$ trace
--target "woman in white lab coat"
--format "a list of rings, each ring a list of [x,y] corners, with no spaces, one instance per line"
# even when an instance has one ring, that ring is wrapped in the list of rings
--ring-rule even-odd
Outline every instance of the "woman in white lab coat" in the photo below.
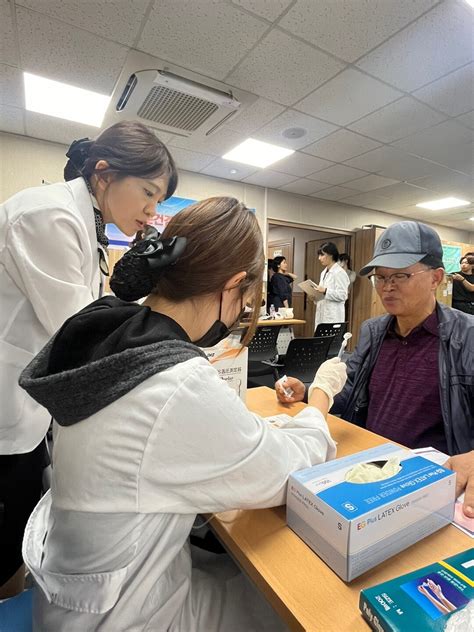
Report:
[[[327,242],[320,247],[318,251],[318,257],[320,262],[324,267],[320,277],[318,291],[324,294],[324,298],[316,302],[315,330],[320,323],[339,323],[345,321],[345,303],[348,297],[348,292],[350,280],[347,274],[339,264],[338,266],[339,253],[335,244],[331,242]]]
[[[102,274],[107,266],[105,224],[113,221],[126,235],[133,235],[154,215],[157,203],[171,195],[176,186],[176,169],[168,150],[147,127],[135,122],[123,122],[106,129],[94,142],[87,139],[74,142],[69,149],[65,177],[68,182],[30,188],[16,194],[0,206],[0,379],[0,504],[3,510],[0,525],[0,598],[10,596],[22,589],[24,575],[21,556],[21,543],[26,522],[40,496],[45,447],[43,441],[50,422],[50,416],[17,385],[22,370],[66,319],[100,295]]]
[[[139,632],[143,631],[224,632],[279,630],[283,625],[226,556],[191,552],[189,536],[197,514],[275,506],[284,503],[288,473],[335,457],[335,446],[324,419],[334,394],[341,389],[346,377],[344,364],[332,361],[321,365],[309,397],[310,406],[292,418],[284,415],[275,423],[250,412],[235,392],[220,377],[201,350],[222,340],[240,319],[246,301],[260,305],[264,262],[261,233],[255,215],[234,198],[213,198],[184,209],[170,220],[160,240],[144,238],[117,263],[110,285],[116,294],[130,300],[150,293],[142,306],[110,296],[97,301],[69,320],[22,374],[21,385],[54,416],[53,486],[33,512],[25,532],[24,556],[37,584],[34,600],[34,631]],[[244,343],[252,337],[259,311],[255,310]]]

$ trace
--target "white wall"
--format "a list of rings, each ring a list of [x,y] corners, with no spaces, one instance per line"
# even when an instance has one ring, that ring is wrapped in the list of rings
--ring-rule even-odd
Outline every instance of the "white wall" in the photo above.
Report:
[[[317,230],[301,229],[290,227],[270,225],[268,233],[268,242],[275,241],[280,241],[294,238],[294,263],[292,272],[298,276],[298,282],[304,280],[306,242],[318,239],[325,239],[330,233],[324,232]]]
[[[321,200],[228,180],[224,180],[190,172],[182,171],[180,177],[177,195],[197,199],[218,195],[228,195],[236,197],[255,209],[262,229],[266,232],[267,219],[284,220],[302,224],[311,227],[351,231],[365,224],[377,224],[386,226],[401,219],[397,216],[347,205],[341,203]],[[66,160],[65,155],[66,147],[62,145],[13,134],[0,133],[0,203],[23,188],[40,185],[43,179],[52,182],[63,180],[63,170]],[[438,225],[433,225],[443,239],[470,243],[474,243],[474,234]]]

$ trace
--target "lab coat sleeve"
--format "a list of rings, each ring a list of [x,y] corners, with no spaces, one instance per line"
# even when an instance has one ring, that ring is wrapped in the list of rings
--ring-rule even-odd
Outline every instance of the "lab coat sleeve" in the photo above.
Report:
[[[6,243],[7,252],[6,263],[9,273],[30,302],[37,317],[49,335],[53,335],[66,319],[94,300],[90,288],[86,283],[82,270],[85,256],[83,250],[76,220],[63,209],[39,208],[22,215],[9,227]]]
[[[331,285],[327,289],[325,295],[325,299],[337,302],[345,302],[348,297],[348,291],[350,283],[349,277],[345,271],[340,267],[340,273],[338,269],[337,273],[332,275],[331,280]]]
[[[309,407],[293,417],[279,416],[276,424],[249,411],[234,391],[221,380],[213,367],[200,365],[183,382],[160,414],[148,442],[143,461],[139,495],[140,511],[152,511],[181,513],[196,512],[213,512],[239,508],[245,509],[276,506],[284,503],[287,479],[290,473],[335,457],[336,449],[323,416],[317,408]]]

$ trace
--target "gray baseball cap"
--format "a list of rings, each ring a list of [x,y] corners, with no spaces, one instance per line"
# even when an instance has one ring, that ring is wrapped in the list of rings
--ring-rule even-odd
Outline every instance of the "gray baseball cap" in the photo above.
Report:
[[[381,235],[376,243],[372,260],[365,265],[358,273],[362,276],[367,275],[374,268],[378,266],[390,268],[405,268],[415,264],[424,259],[427,264],[434,267],[445,267],[442,260],[443,254],[441,241],[436,231],[425,224],[413,221],[402,221],[389,226]]]

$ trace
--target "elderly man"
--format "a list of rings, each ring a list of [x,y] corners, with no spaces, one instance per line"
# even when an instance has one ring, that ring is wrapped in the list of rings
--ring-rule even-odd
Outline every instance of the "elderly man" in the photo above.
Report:
[[[377,241],[373,258],[359,273],[363,276],[368,275],[388,314],[366,321],[362,326],[357,346],[347,363],[348,379],[345,388],[335,399],[331,412],[392,440],[410,447],[433,446],[451,455],[469,452],[474,446],[474,317],[436,302],[435,291],[444,276],[441,242],[436,232],[425,224],[411,221],[403,221],[389,226]],[[304,392],[298,380],[288,380],[295,396],[286,399],[281,389],[277,389],[279,400],[286,402],[301,400]]]

